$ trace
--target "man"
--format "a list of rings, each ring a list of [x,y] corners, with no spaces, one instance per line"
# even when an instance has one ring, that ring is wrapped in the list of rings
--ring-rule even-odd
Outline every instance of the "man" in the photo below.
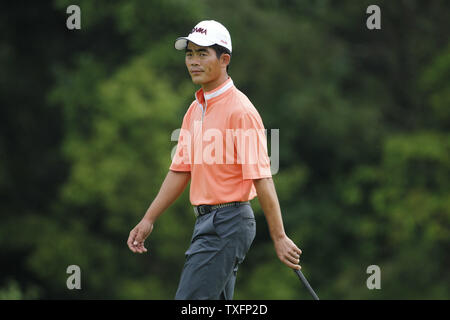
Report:
[[[232,299],[238,266],[244,259],[255,236],[255,220],[249,200],[257,196],[265,215],[277,255],[281,261],[291,268],[300,270],[299,259],[301,251],[285,234],[280,208],[271,175],[263,123],[258,112],[245,95],[236,88],[227,73],[232,51],[231,39],[228,30],[216,21],[209,20],[198,23],[187,37],[178,38],[175,43],[175,49],[185,50],[185,63],[193,82],[202,86],[195,94],[195,99],[184,116],[178,145],[168,173],[156,197],[139,223],[130,233],[127,244],[132,252],[145,253],[144,241],[152,231],[155,221],[179,196],[191,180],[190,199],[197,217],[190,247],[186,252],[186,260],[175,299]],[[227,145],[223,153],[222,146]],[[213,140],[211,144],[204,143]]]

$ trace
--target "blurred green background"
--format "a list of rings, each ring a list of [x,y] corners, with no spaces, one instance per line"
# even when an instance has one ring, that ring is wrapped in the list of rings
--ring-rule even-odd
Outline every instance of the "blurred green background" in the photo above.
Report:
[[[443,0],[363,1],[251,0],[229,1],[183,0],[149,0],[89,1],[58,0],[52,1],[10,1],[0,5],[0,299],[173,299],[195,219],[189,201],[189,189],[161,217],[147,242],[148,254],[133,255],[125,245],[130,230],[139,221],[157,193],[170,165],[170,153],[175,144],[170,135],[180,124],[196,90],[184,66],[184,54],[173,49],[175,38],[186,35],[199,20],[214,19],[224,24],[232,35],[233,53],[229,73],[237,87],[245,93],[261,113],[266,129],[280,129],[280,169],[274,177],[287,233],[303,251],[301,263],[305,276],[322,299],[450,299],[450,66],[449,25],[450,2]],[[278,261],[257,198],[252,201],[257,221],[257,237],[238,274],[235,299],[311,299],[293,272]],[[366,29],[366,8],[372,3],[381,7],[381,30]],[[73,3],[81,7],[81,30],[66,29],[67,7]],[[66,288],[67,266],[74,264],[81,267],[81,291]],[[381,290],[368,290],[366,267],[375,264],[381,268]]]

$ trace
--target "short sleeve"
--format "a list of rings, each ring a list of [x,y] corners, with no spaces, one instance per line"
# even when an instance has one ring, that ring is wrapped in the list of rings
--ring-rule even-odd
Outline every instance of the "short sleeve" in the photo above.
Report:
[[[184,172],[191,171],[191,138],[190,132],[188,129],[188,115],[186,114],[183,119],[182,126],[181,128],[175,153],[172,159],[172,162],[169,169],[173,171],[182,171]]]
[[[261,118],[258,113],[245,112],[241,114],[239,119],[235,143],[237,154],[238,163],[242,164],[242,171],[243,179],[258,179],[271,177],[270,162],[267,150],[267,143],[266,132]]]

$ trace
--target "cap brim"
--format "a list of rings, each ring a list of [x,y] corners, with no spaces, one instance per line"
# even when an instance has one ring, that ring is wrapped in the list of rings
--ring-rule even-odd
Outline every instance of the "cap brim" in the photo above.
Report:
[[[188,41],[190,41],[200,46],[210,46],[215,44],[214,42],[206,40],[206,39],[196,37],[191,34],[190,36],[186,37],[180,37],[176,39],[175,44],[175,48],[178,50],[185,50],[187,46]]]
[[[175,42],[175,48],[178,50],[183,50],[185,49],[187,45],[187,41],[188,41],[186,37],[179,37],[181,38],[177,38]]]

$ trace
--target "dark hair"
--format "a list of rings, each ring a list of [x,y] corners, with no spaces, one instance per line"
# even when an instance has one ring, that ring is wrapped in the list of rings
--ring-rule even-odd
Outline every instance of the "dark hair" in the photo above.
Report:
[[[231,52],[226,48],[220,45],[216,44],[210,46],[216,53],[217,58],[220,59],[221,55],[224,54],[229,54],[231,59],[231,56]],[[227,66],[226,72],[227,71],[228,73],[229,65],[231,62],[231,60],[230,59],[230,63]]]

